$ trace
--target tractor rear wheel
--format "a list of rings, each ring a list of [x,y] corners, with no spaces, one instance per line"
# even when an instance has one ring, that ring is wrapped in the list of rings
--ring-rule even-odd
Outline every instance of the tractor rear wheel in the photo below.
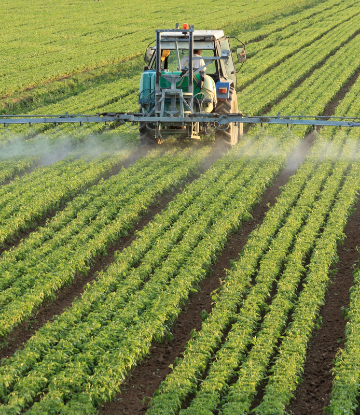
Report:
[[[140,142],[142,146],[149,145],[157,145],[158,143],[156,138],[155,140],[155,131],[148,127],[148,124],[144,122],[140,122],[139,130],[140,136]]]
[[[228,146],[232,146],[238,143],[239,137],[239,133],[241,134],[240,128],[242,125],[242,123],[240,127],[235,125],[233,122],[228,124],[222,125],[219,129],[215,131],[215,141],[227,144]],[[218,101],[216,106],[214,112],[221,115],[235,114],[239,114],[238,107],[237,97],[235,89],[231,87],[229,94],[229,98],[226,100]]]

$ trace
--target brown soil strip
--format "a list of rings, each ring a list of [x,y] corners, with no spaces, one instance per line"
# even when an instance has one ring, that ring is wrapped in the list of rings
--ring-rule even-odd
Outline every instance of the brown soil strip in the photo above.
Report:
[[[239,230],[230,235],[227,245],[213,267],[213,273],[200,284],[198,293],[192,296],[185,310],[181,312],[172,329],[173,340],[161,343],[153,343],[149,354],[144,361],[130,371],[119,393],[112,402],[103,405],[100,412],[102,415],[123,414],[129,415],[142,414],[146,412],[149,399],[159,387],[161,383],[171,371],[169,365],[174,363],[175,359],[182,356],[186,344],[189,340],[193,329],[199,331],[202,323],[201,314],[203,310],[210,314],[212,307],[211,293],[220,286],[220,280],[225,277],[225,270],[231,268],[231,261],[236,260],[246,242],[249,235],[256,226],[262,222],[269,207],[275,203],[277,197],[280,193],[280,187],[287,183],[288,179],[296,170],[299,163],[304,161],[305,157],[315,138],[315,134],[310,134],[302,142],[294,155],[290,157],[287,165],[272,186],[266,190],[259,205],[253,211],[251,220],[243,223]]]
[[[335,112],[336,109],[340,102],[345,96],[347,94],[358,78],[360,74],[360,69],[359,67],[348,81],[334,97],[325,107],[325,108],[322,114],[324,116],[332,116]]]
[[[332,378],[331,371],[337,350],[341,347],[345,338],[345,328],[346,322],[342,316],[341,307],[349,308],[349,290],[353,283],[352,273],[355,262],[359,257],[356,247],[360,245],[360,200],[357,201],[355,212],[350,218],[344,230],[346,237],[343,245],[339,245],[337,251],[339,261],[336,268],[338,272],[332,279],[326,292],[325,304],[321,309],[320,314],[323,324],[320,330],[316,331],[309,345],[304,369],[303,382],[298,388],[295,394],[295,398],[289,408],[293,415],[324,414],[324,406],[328,405],[332,386]]]

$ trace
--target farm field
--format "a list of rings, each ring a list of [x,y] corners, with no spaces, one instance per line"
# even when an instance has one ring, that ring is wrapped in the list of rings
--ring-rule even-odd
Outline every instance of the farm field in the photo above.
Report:
[[[360,129],[325,127],[316,130],[305,126],[247,126],[239,142],[229,150],[214,143],[214,137],[194,142],[179,142],[172,138],[157,147],[140,146],[138,127],[97,124],[0,126],[0,414],[135,414],[224,415],[253,413],[257,415],[358,414],[360,399],[360,268],[358,263],[360,240]],[[160,7],[156,1],[125,5],[117,0],[46,2],[42,0],[5,0],[2,12],[5,23],[0,29],[3,41],[0,86],[0,114],[86,114],[139,111],[138,92],[145,48],[155,40],[155,31],[187,21],[198,29],[223,29],[235,51],[245,41],[248,60],[243,64],[236,63],[238,108],[249,115],[312,115],[360,117],[360,3],[354,0],[304,0],[189,2],[182,5],[171,0]]]

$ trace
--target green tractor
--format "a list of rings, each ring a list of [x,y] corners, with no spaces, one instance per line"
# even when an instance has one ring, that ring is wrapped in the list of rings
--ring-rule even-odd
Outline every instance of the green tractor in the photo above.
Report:
[[[140,79],[139,96],[140,111],[146,118],[155,117],[154,121],[142,121],[139,126],[141,145],[160,143],[169,136],[175,136],[181,139],[198,139],[205,135],[215,133],[215,140],[224,142],[231,146],[236,144],[243,133],[243,123],[230,123],[219,126],[215,123],[208,122],[205,116],[203,121],[191,121],[192,116],[198,120],[203,115],[211,113],[223,116],[230,114],[239,114],[236,91],[237,81],[236,71],[230,46],[229,37],[225,37],[223,30],[194,30],[194,27],[184,24],[182,29],[177,28],[168,30],[156,30],[156,46],[148,47],[145,54],[146,65]],[[237,49],[238,62],[245,62],[246,58],[244,43],[241,48]],[[187,122],[179,121],[185,117]]]

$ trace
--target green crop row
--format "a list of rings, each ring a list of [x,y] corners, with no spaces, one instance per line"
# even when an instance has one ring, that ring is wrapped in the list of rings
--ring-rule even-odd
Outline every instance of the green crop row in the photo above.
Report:
[[[118,266],[109,270],[99,278],[100,283],[92,289],[92,293],[82,305],[82,313],[83,317],[79,325],[61,337],[60,341],[28,375],[17,383],[16,387],[9,400],[9,405],[18,401],[24,389],[29,391],[29,384],[33,386],[39,383],[35,379],[50,378],[54,373],[49,372],[49,368],[55,368],[50,362],[57,362],[56,368],[59,372],[65,366],[72,365],[73,360],[82,359],[85,350],[94,339],[105,338],[113,331],[114,319],[120,319],[117,324],[126,316],[130,319],[142,312],[136,306],[142,299],[148,297],[148,301],[152,301],[151,288],[155,284],[159,284],[155,274],[142,290],[141,295],[137,292],[142,284],[169,251],[175,251],[177,261],[184,260],[194,246],[206,231],[213,217],[219,214],[222,206],[213,202],[215,195],[221,191],[223,185],[227,184],[227,180],[219,180],[213,198],[210,192],[203,192],[200,199],[185,211],[180,221],[175,222],[163,238],[157,240],[148,255],[145,255],[141,265],[134,270],[129,270],[128,261],[117,262]],[[234,166],[234,171],[228,171],[221,175],[221,179],[226,179],[225,175],[232,177],[242,170],[242,162]],[[176,270],[176,265],[168,257],[164,266],[169,279],[170,266]],[[234,182],[230,184],[236,189],[229,191],[229,195],[241,187],[241,183]],[[126,279],[122,282],[122,276],[124,269],[128,269]],[[195,220],[198,226],[192,230],[188,230]],[[112,279],[111,290],[103,291]],[[80,343],[84,344],[82,348],[73,346]],[[248,176],[250,172],[244,172],[244,180]],[[94,293],[97,297],[95,303],[93,297]],[[96,347],[97,341],[90,347]],[[180,240],[184,236],[186,242]],[[122,269],[119,274],[119,265]],[[253,170],[257,168],[248,166]],[[56,376],[57,380],[59,376],[57,372]],[[102,300],[98,297],[102,295]],[[89,298],[93,299],[90,303]]]
[[[330,399],[330,404],[327,409],[326,413],[336,415],[352,415],[356,414],[359,405],[358,401],[360,380],[360,355],[359,351],[360,347],[359,343],[360,317],[360,303],[359,278],[360,274],[358,266],[353,274],[354,278],[354,284],[350,290],[350,307],[346,311],[346,315],[349,320],[346,325],[345,333],[346,335],[346,341],[344,349],[339,349],[336,358],[335,365],[332,372],[334,377]]]
[[[356,38],[351,41],[352,35],[358,31],[360,16],[356,15],[348,21],[346,21],[335,28],[321,38],[294,55],[268,73],[262,76],[241,92],[240,107],[244,112],[251,114],[259,114],[269,105],[273,104],[295,85],[298,80],[309,74],[323,61],[327,59],[342,46],[348,41],[354,51],[358,41]]]
[[[109,157],[101,157],[90,160],[76,160],[72,161],[67,159],[49,166],[38,168],[32,173],[16,180],[0,188],[0,246],[21,232],[32,228],[36,221],[58,209],[61,204],[74,197],[78,193],[84,190],[117,165],[129,155],[129,151],[124,151]]]
[[[312,251],[322,227],[326,221],[326,218],[339,191],[341,192],[341,185],[356,147],[356,142],[349,140],[344,147],[340,161],[336,162],[332,174],[327,179],[325,185],[313,207],[308,213],[307,221],[296,237],[294,247],[286,260],[285,268],[278,283],[278,289],[260,328],[252,340],[253,345],[248,355],[238,371],[238,380],[229,390],[225,399],[228,403],[224,405],[222,413],[226,415],[233,413],[248,414],[259,384],[264,378],[271,357],[281,336],[287,321],[288,315],[296,303],[296,290],[305,271],[305,262],[307,257]],[[313,192],[317,193],[315,187]]]
[[[66,106],[68,112],[75,111],[92,111],[107,104],[102,104],[102,99],[109,101],[109,97],[111,93],[116,91],[117,98],[111,96],[111,100],[119,101],[120,97],[123,100],[126,95],[132,94],[136,97],[136,88],[138,75],[126,78],[122,77],[120,80],[116,80],[106,85],[106,89],[103,85],[96,86],[84,92],[79,96],[77,95],[43,108],[37,108],[37,112],[44,113],[57,113]],[[340,24],[341,20],[350,20],[351,14],[360,13],[354,6],[339,15],[339,10],[337,10],[337,20],[334,26]],[[311,34],[309,39],[315,39],[324,33],[318,25],[313,25],[311,28]],[[251,50],[261,48],[266,48],[275,40],[266,38],[267,43],[262,46],[262,41],[251,46]],[[250,59],[243,71],[241,73],[240,81],[243,82],[244,78],[244,70],[246,71],[253,60],[257,68],[260,65],[258,57],[255,59]],[[317,16],[317,19],[325,20],[327,31],[330,31],[332,28],[326,20],[328,15]],[[259,72],[254,72],[254,68],[251,67],[250,71],[254,78],[259,77]],[[313,23],[308,19],[301,20],[305,25],[309,26]],[[291,45],[296,45],[297,49],[301,47],[297,42],[291,42],[291,37],[289,40]],[[303,40],[305,37],[304,46],[308,42],[302,30],[301,34]],[[264,63],[269,61],[269,51],[267,50],[266,55],[267,59],[264,59]],[[331,7],[328,12],[329,16],[336,12]],[[275,50],[272,56],[279,58],[279,55]],[[289,30],[294,31],[294,25],[290,25]],[[286,33],[281,32],[282,36],[287,38]],[[350,6],[348,4],[342,7],[347,9]],[[117,105],[122,104],[122,102],[116,102]],[[332,2],[336,5],[338,0]],[[322,5],[317,7],[325,8]],[[280,45],[280,50],[284,47]],[[273,36],[279,36],[278,33]]]
[[[324,231],[315,246],[308,268],[303,290],[300,294],[293,314],[291,323],[285,332],[283,341],[279,349],[279,353],[272,368],[261,404],[254,411],[258,414],[283,414],[285,410],[285,405],[288,404],[299,380],[306,354],[306,347],[311,334],[320,308],[324,301],[324,296],[330,277],[330,266],[337,260],[337,243],[343,239],[343,230],[352,207],[355,202],[360,183],[360,162],[355,161],[345,179],[344,185],[339,193],[335,204],[329,215]]]
[[[47,246],[48,254],[40,252],[32,258],[31,251],[26,253],[25,261],[13,261],[13,266],[9,266],[9,262],[6,257],[3,266],[5,274],[2,284],[3,290],[0,295],[1,315],[1,336],[7,335],[18,324],[31,315],[35,309],[47,299],[53,297],[55,292],[68,283],[79,273],[86,273],[93,258],[105,251],[109,243],[120,236],[125,234],[149,204],[153,202],[155,197],[194,171],[209,149],[205,149],[187,160],[188,150],[176,157],[174,150],[163,156],[156,159],[152,158],[149,168],[144,171],[139,170],[137,175],[128,174],[129,179],[127,188],[120,183],[120,190],[115,187],[106,196],[84,209],[85,215],[80,215],[65,228],[64,232],[54,235],[57,245],[55,251],[53,244],[51,252]],[[120,172],[117,178],[121,180],[122,176]],[[145,176],[148,170],[150,176]]]
[[[304,22],[310,22],[319,14],[326,13],[329,8],[333,8],[335,12],[340,4],[339,1],[328,0],[320,3],[310,3],[306,6],[300,5],[299,9],[295,11],[295,8],[292,8],[287,11],[283,10],[281,14],[281,18],[266,18],[266,20],[262,20],[259,16],[254,25],[248,23],[239,28],[239,26],[229,25],[230,33],[236,32],[246,44],[251,44],[251,50],[254,45],[256,51],[261,50],[263,45],[265,47],[275,41],[282,32],[286,33],[286,38],[289,32],[290,33],[299,31],[298,24],[300,27],[300,31],[304,26]],[[266,43],[266,39],[269,39],[269,43]],[[261,46],[258,48],[257,44]]]
[[[62,113],[64,107],[70,112],[93,111],[100,106],[103,111],[125,111],[136,110],[138,106],[134,86],[136,83],[136,77],[132,76],[127,80],[122,74],[120,80],[115,80],[105,85],[96,86],[82,93],[61,101],[59,103],[43,107],[38,107],[37,112],[43,113],[58,112]],[[81,139],[87,135],[99,131],[103,127],[97,126],[92,126],[79,132],[79,127],[69,126],[64,126],[52,131],[47,132],[46,135],[50,137],[61,134],[67,135]],[[257,57],[250,59],[245,68],[246,69],[253,61],[256,67],[261,67],[261,57]],[[315,38],[323,33],[319,27],[315,23],[310,31],[316,31]],[[14,130],[21,134],[27,134],[25,127],[19,127]],[[336,3],[331,3],[326,2],[323,7],[327,8],[331,6],[337,7]],[[243,82],[246,77],[242,72],[239,78],[239,82]],[[276,56],[276,60],[280,55],[276,51],[270,56]],[[310,24],[305,17],[302,21],[305,24]],[[269,69],[268,58],[263,60],[266,64]],[[43,126],[37,129],[38,132],[44,131]],[[292,44],[296,44],[299,48],[299,42],[290,42]],[[316,10],[322,6],[317,4]],[[252,74],[258,77],[259,73]],[[348,12],[349,13],[354,8],[350,8]],[[274,42],[270,38],[269,43]],[[287,30],[291,30],[291,25]],[[249,72],[253,73],[253,69]],[[305,15],[308,16],[308,11]],[[275,32],[274,36],[278,35]],[[285,39],[287,34],[284,34]],[[301,31],[303,37],[303,31]]]
[[[358,116],[358,107],[357,103],[358,99],[358,92],[360,85],[358,81],[354,85],[339,104],[336,109],[334,115],[341,116]],[[333,82],[329,82],[325,80],[321,82],[321,76],[318,81],[314,83],[310,83],[311,81],[310,79],[304,82],[304,86],[308,88],[307,90],[311,89],[311,88],[315,91],[321,84],[322,91],[322,95],[325,90],[327,95],[329,93],[329,89],[333,88],[334,84]],[[340,400],[339,400],[333,405],[332,410],[335,410],[336,407],[341,408],[340,411],[335,413],[343,413],[342,408],[345,408],[349,402],[342,404]],[[332,137],[336,129],[332,128],[327,128],[323,134],[329,137]],[[354,141],[358,140],[358,135],[356,129],[351,131],[349,135]],[[345,81],[341,79],[341,73],[339,73],[340,79],[340,83],[339,87]],[[328,72],[332,71],[332,67],[328,65]],[[355,404],[353,400],[352,405]],[[308,85],[305,84],[309,81]],[[311,101],[309,104],[312,105]],[[344,397],[347,393],[346,391]]]
[[[31,268],[33,275],[45,275],[53,270],[60,258],[65,259],[65,251],[69,253],[80,247],[81,243],[92,239],[97,232],[117,215],[119,211],[132,201],[134,197],[142,193],[163,174],[168,173],[169,168],[176,168],[179,163],[178,157],[169,167],[169,160],[175,156],[175,150],[156,160],[157,151],[140,161],[133,167],[123,171],[106,182],[95,186],[72,202],[45,227],[33,234],[15,249],[4,253],[0,260],[0,267],[3,277],[0,283],[1,295],[0,303],[2,307],[9,302],[9,297],[15,299],[18,295],[22,295],[29,286],[33,287],[35,277],[29,279],[29,272]],[[83,272],[87,269],[82,267],[84,262],[80,260],[76,272]],[[33,269],[39,261],[38,269]],[[66,227],[70,221],[70,226]]]
[[[337,5],[338,1],[335,0],[333,5],[326,10],[308,19],[301,20],[295,24],[289,26],[280,32],[276,32],[262,40],[258,42],[249,44],[247,47],[249,58],[244,66],[236,65],[240,72],[238,82],[238,87],[241,91],[250,83],[258,78],[270,69],[307,47],[317,46],[312,44],[316,41],[333,30],[342,23],[343,23],[360,13],[360,9],[357,2],[352,3],[348,2]],[[325,5],[321,3],[318,7],[323,9]]]
[[[261,340],[261,332],[255,332],[273,286],[282,269],[289,262],[289,253],[294,239],[301,229],[305,227],[307,217],[312,210],[319,209],[319,203],[315,202],[319,193],[323,203],[323,196],[330,192],[330,199],[335,196],[338,187],[334,186],[334,180],[328,179],[333,167],[333,159],[339,154],[339,145],[332,147],[325,156],[318,169],[300,196],[296,204],[290,212],[271,244],[268,251],[261,260],[254,285],[241,305],[240,311],[236,316],[236,321],[232,326],[225,342],[214,358],[214,362],[210,367],[208,375],[201,385],[188,410],[182,412],[185,414],[208,414],[213,412],[219,404],[223,394],[228,388],[227,384],[235,375],[235,371],[244,357],[248,348],[253,342],[255,349],[251,349],[250,354],[251,358]],[[236,405],[232,402],[239,403],[238,395],[247,391],[242,383],[239,388],[237,382],[235,387],[230,388],[229,400],[233,403],[226,409],[225,413],[247,413],[249,409],[240,409],[241,405]],[[259,360],[247,374],[253,377],[248,387],[254,386],[256,392],[256,380],[262,380],[261,375],[256,371]],[[346,167],[342,166],[339,174],[335,175],[335,183],[340,184],[342,174]],[[324,207],[325,215],[329,206],[329,202]],[[263,342],[269,346],[268,338]],[[267,314],[264,322],[268,321]],[[250,368],[246,367],[245,372]]]
[[[346,341],[344,349],[339,349],[333,370],[333,380],[332,391],[330,397],[330,404],[327,409],[327,413],[336,415],[345,414],[355,414],[358,406],[359,384],[359,361],[360,357],[358,341],[359,309],[359,269],[354,270],[354,284],[350,290],[350,305],[348,310],[346,310],[348,321],[345,329]],[[355,117],[359,117],[359,99],[360,83],[358,79],[335,110],[337,115],[341,115],[345,114]],[[354,140],[358,140],[359,136],[356,130],[351,130],[349,134]]]
[[[29,157],[11,159],[0,161],[0,185],[7,181],[15,177],[16,175],[21,174],[36,166],[39,161],[39,157],[33,156],[27,156]]]
[[[42,360],[42,355],[36,352],[45,346],[40,337],[51,338],[47,352],[61,340],[66,340],[67,334],[71,335],[78,325],[95,309],[101,305],[106,298],[117,286],[121,286],[123,279],[130,270],[135,267],[151,248],[162,241],[167,242],[168,238],[164,239],[164,233],[171,228],[191,205],[195,202],[199,212],[203,210],[204,203],[210,203],[212,199],[222,188],[223,182],[220,178],[235,160],[234,156],[245,144],[241,143],[235,151],[212,166],[211,170],[202,175],[171,202],[163,214],[159,215],[142,230],[138,234],[136,240],[118,256],[116,261],[107,272],[107,279],[103,276],[95,281],[93,285],[86,290],[81,301],[75,302],[72,308],[59,316],[53,324],[47,325],[40,329],[39,335],[32,338],[21,355],[15,355],[12,359],[12,370],[8,365],[2,375],[6,374],[5,381],[2,385],[2,393],[9,388],[19,375],[23,375],[32,368],[38,359]],[[181,222],[185,227],[183,231],[192,223],[185,214]],[[217,188],[213,193],[209,184],[215,183]],[[156,262],[156,258],[150,254],[150,259]],[[57,225],[61,227],[61,218]],[[69,326],[74,328],[69,332]],[[41,239],[46,239],[46,234]],[[27,364],[23,365],[25,360]]]
[[[77,196],[45,226],[32,233],[16,247],[3,253],[0,258],[0,267],[2,278],[0,283],[1,291],[11,286],[15,280],[25,274],[40,261],[40,270],[44,265],[43,260],[60,248],[65,245],[69,246],[71,239],[81,233],[81,229],[92,224],[96,218],[105,218],[109,209],[111,209],[110,202],[115,200],[121,206],[125,203],[129,202],[135,193],[141,191],[142,187],[133,184],[148,175],[152,175],[160,167],[156,160],[160,155],[160,151],[153,151],[144,158],[139,160],[131,167],[124,169],[118,174],[89,188],[86,192]],[[87,270],[80,267],[79,272]],[[146,187],[146,182],[142,188]]]
[[[299,87],[295,89],[291,95],[292,101],[285,100],[274,107],[273,111],[285,114],[293,114],[300,111],[304,114],[314,115],[322,113],[327,103],[331,101],[340,90],[345,87],[348,81],[360,67],[360,58],[354,53],[359,38],[355,38],[337,51],[334,55],[329,58],[321,68],[315,70],[310,77],[303,82]],[[342,105],[336,113],[338,115],[348,115],[348,112],[344,112]],[[302,102],[305,96],[307,97],[306,102]]]
[[[116,390],[109,382],[114,379],[118,379],[124,376],[124,371],[132,366],[134,362],[148,352],[152,340],[157,339],[164,333],[180,311],[179,307],[187,298],[194,285],[205,276],[212,259],[223,245],[229,232],[247,212],[250,206],[257,200],[259,192],[263,192],[264,183],[271,178],[274,168],[278,169],[282,157],[275,157],[263,166],[249,184],[248,192],[243,188],[241,198],[237,195],[232,202],[226,204],[219,218],[214,222],[206,235],[181,267],[177,276],[164,288],[164,284],[159,280],[157,289],[154,287],[154,303],[146,309],[137,322],[129,327],[127,332],[123,330],[119,331],[120,337],[115,340],[117,343],[120,339],[121,348],[104,355],[100,365],[95,370],[90,379],[90,385],[81,393],[70,400],[66,405],[71,411],[81,410],[88,413],[91,405],[95,405],[111,396]],[[59,401],[59,389],[55,388],[52,397],[49,393],[46,398],[32,408],[34,414],[40,409],[47,409]],[[91,398],[91,404],[84,408],[83,403]],[[62,404],[56,406],[62,412]],[[104,378],[104,373],[110,374]],[[69,379],[64,386],[69,385]],[[115,382],[119,385],[121,381]]]
[[[218,348],[226,328],[236,316],[236,311],[263,254],[270,246],[274,237],[283,221],[287,216],[306,183],[311,177],[326,147],[326,141],[318,140],[306,162],[290,180],[284,189],[276,204],[269,210],[261,226],[252,232],[243,252],[238,261],[234,264],[234,268],[227,276],[212,313],[203,324],[201,330],[188,344],[182,361],[167,378],[162,384],[157,394],[152,400],[150,404],[149,414],[168,413],[176,413],[181,407],[183,402],[191,393],[195,392],[198,383],[212,358],[214,351]]]
[[[226,2],[217,3],[215,10],[213,4],[204,7],[200,17],[197,12],[199,5],[196,1],[185,10],[173,1],[163,5],[160,19],[155,1],[146,5],[146,14],[143,5],[127,7],[121,6],[114,0],[110,0],[106,3],[85,3],[77,1],[71,4],[58,4],[51,0],[47,3],[37,0],[33,6],[37,12],[32,16],[32,9],[26,13],[26,20],[21,23],[24,10],[17,10],[23,2],[18,0],[11,7],[7,6],[4,10],[5,22],[13,22],[9,27],[5,23],[0,32],[4,43],[3,63],[0,86],[1,95],[7,94],[37,85],[45,80],[52,80],[91,68],[100,68],[141,54],[150,41],[155,39],[155,30],[164,25],[162,21],[182,22],[186,19],[197,28],[214,29],[214,14],[216,9],[216,28],[241,21],[241,27],[255,26],[260,18],[272,22],[277,15],[289,15],[318,3],[312,0],[303,0],[290,3],[283,0],[279,0],[270,5],[265,1],[260,1],[254,5],[244,2],[236,3],[230,21]],[[78,23],[74,29],[73,19]],[[57,24],[61,21],[61,27]]]
[[[233,174],[239,180],[232,180],[229,171],[225,172],[231,180],[220,198],[215,196],[209,199],[210,204],[208,209],[204,210],[209,190],[205,188],[204,201],[198,205],[193,213],[194,218],[188,217],[180,228],[174,225],[166,232],[174,233],[169,241],[167,236],[160,235],[160,239],[166,239],[173,246],[165,260],[161,259],[169,248],[163,245],[164,253],[152,265],[148,264],[157,251],[147,254],[147,261],[129,273],[125,268],[126,278],[122,284],[123,275],[117,272],[112,275],[104,274],[85,294],[82,299],[73,306],[77,308],[87,307],[87,299],[91,299],[91,294],[97,296],[97,291],[108,278],[113,281],[110,286],[114,291],[106,302],[107,307],[102,308],[85,322],[83,327],[80,323],[78,335],[84,334],[84,330],[96,331],[104,327],[90,342],[78,342],[79,353],[73,355],[74,360],[67,363],[64,370],[58,372],[48,386],[49,392],[40,403],[33,407],[34,413],[41,413],[51,406],[60,410],[62,405],[71,398],[70,405],[76,404],[77,397],[74,393],[82,392],[86,394],[86,382],[93,383],[90,392],[94,404],[105,399],[108,393],[113,394],[117,389],[120,381],[116,374],[128,370],[148,349],[152,339],[159,337],[176,313],[180,311],[179,306],[187,297],[195,283],[204,276],[214,254],[221,248],[229,231],[238,223],[241,218],[248,215],[247,211],[262,193],[266,184],[284,161],[284,156],[273,156],[271,161],[267,161],[262,158],[257,159],[255,151],[246,168],[241,163],[235,163]],[[84,375],[92,367],[93,375],[85,382],[80,382],[76,391],[69,392],[71,378]],[[8,378],[12,373],[17,377],[17,369],[11,370],[11,365],[4,365],[3,392],[8,388],[4,385],[11,383]],[[103,386],[98,389],[98,383],[105,372],[112,378],[111,384],[106,381],[105,392],[101,393]],[[27,405],[23,393],[20,397],[14,392],[11,405]],[[143,289],[132,294],[132,284],[142,285],[141,281],[145,282]],[[146,278],[160,261],[163,264],[146,283]],[[71,308],[66,314],[72,321],[78,312]],[[36,354],[32,357],[30,347],[26,356],[33,360],[45,353]],[[51,338],[57,335],[57,328],[54,322],[47,330],[55,330]],[[219,179],[217,192],[224,190],[223,182]],[[266,153],[273,144],[271,139],[263,149]],[[115,309],[111,307],[112,301],[116,301],[117,293],[119,302]],[[101,324],[98,320],[99,311],[105,318]],[[161,245],[147,241],[146,246],[155,245],[160,249]],[[64,394],[60,397],[58,388],[61,383]],[[145,336],[146,342],[140,340],[138,336]],[[40,341],[39,345],[42,349],[46,342]],[[19,368],[19,353],[15,358]],[[127,291],[122,291],[123,284],[127,285]],[[139,347],[134,349],[134,338]],[[180,242],[176,240],[185,232]],[[104,369],[111,363],[111,370]],[[143,236],[146,240],[148,233],[144,232]],[[105,320],[107,309],[109,321]],[[135,338],[132,331],[138,332]],[[195,182],[190,187],[199,185]],[[65,312],[59,319],[64,319]],[[117,284],[115,277],[120,278]],[[169,302],[174,305],[168,308]],[[25,347],[22,356],[26,355]],[[5,411],[11,408],[4,406]],[[181,200],[186,196],[180,195]],[[127,256],[128,261],[133,259]]]

